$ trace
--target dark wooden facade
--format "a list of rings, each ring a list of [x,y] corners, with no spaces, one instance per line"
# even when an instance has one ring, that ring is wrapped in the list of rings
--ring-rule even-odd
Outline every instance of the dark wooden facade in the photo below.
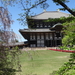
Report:
[[[22,34],[24,38],[28,40],[28,46],[31,47],[50,47],[62,45],[62,38],[63,36],[61,31],[63,27],[61,23],[62,22],[48,22],[44,21],[48,19],[37,19],[36,17],[36,20],[33,16],[33,18],[28,18],[28,29],[21,29],[19,30],[21,34]],[[56,13],[58,13],[57,11]]]
[[[52,46],[59,46],[59,45],[62,45],[61,41],[62,42],[62,33],[61,33],[61,30],[60,30],[61,24],[58,26],[59,27],[58,29],[56,27],[52,28],[56,24],[58,25],[57,23],[52,23],[52,22],[50,23],[49,22],[44,22],[39,20],[39,21],[37,20],[37,21],[34,20],[34,21],[28,20],[29,22],[32,22],[28,24],[30,29],[25,29],[25,31],[27,30],[27,32],[23,32],[21,33],[25,37],[25,39],[27,39],[28,40],[28,45],[29,47],[52,47]],[[50,28],[52,28],[51,31]],[[40,22],[41,22],[41,23]],[[56,29],[55,28],[56,28]],[[56,30],[57,29],[57,30]]]
[[[58,32],[58,36],[55,35],[57,34],[53,32],[51,33],[45,33],[41,32],[43,33],[31,33],[30,35],[29,46],[32,47],[49,47],[61,45],[61,36],[60,32]]]

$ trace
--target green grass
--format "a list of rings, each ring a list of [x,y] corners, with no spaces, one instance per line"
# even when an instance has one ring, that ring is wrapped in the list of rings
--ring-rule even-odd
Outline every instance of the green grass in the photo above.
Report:
[[[17,73],[17,75],[21,74],[22,75],[50,75],[50,73],[51,73],[56,70],[57,70],[62,66],[64,62],[68,61],[70,53],[61,52],[46,50],[40,50],[42,51],[38,50],[40,51],[29,51],[29,53],[25,51],[23,51],[20,57],[20,59],[22,67],[21,66],[22,72],[21,73]]]

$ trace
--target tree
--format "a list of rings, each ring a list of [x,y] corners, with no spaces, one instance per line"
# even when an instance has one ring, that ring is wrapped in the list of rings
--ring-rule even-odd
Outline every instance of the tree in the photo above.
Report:
[[[20,18],[18,19],[22,25],[27,25],[27,18],[28,16],[32,16],[36,13],[32,10],[39,7],[45,9],[47,9],[50,5],[49,1],[51,0],[20,0],[18,2],[22,5],[24,13],[19,14],[20,16]],[[70,1],[71,0],[52,0],[56,5],[61,5],[63,7],[58,9],[62,10],[66,10],[74,16],[75,16],[75,11],[69,7],[68,7],[66,3]],[[33,12],[32,13],[32,11],[33,11]]]
[[[15,75],[15,72],[16,70],[14,66],[15,65],[17,64],[18,68],[19,69],[20,69],[19,60],[18,61],[19,57],[18,59],[19,49],[17,47],[12,49],[13,50],[10,50],[9,46],[8,42],[9,43],[11,37],[13,40],[14,36],[12,38],[11,36],[12,34],[10,29],[11,25],[11,23],[14,21],[12,21],[10,13],[9,13],[7,8],[2,6],[0,6],[0,75]]]
[[[38,7],[36,6],[40,6],[45,9],[48,7],[49,7],[50,3],[48,3],[46,2],[50,0],[38,0],[34,1],[30,0],[23,0],[25,1],[21,0],[21,4],[24,9],[25,10],[29,11],[33,8]],[[70,1],[68,0],[51,0],[55,3],[57,4],[55,5],[60,5],[64,8],[59,8],[62,10],[66,10],[72,14],[74,17],[75,15],[75,11],[74,11],[67,6],[67,4],[64,4]]]
[[[75,37],[74,39],[75,35],[75,17],[73,20],[69,22],[69,21],[64,23],[63,25],[65,28],[64,33],[64,37],[62,41],[62,42],[65,46],[69,46],[68,45],[72,47],[74,47],[71,45],[75,45]]]
[[[70,18],[71,21],[69,21],[69,19],[65,21],[67,22],[63,23],[64,28],[63,33],[64,31],[64,38],[62,40],[63,46],[62,47],[65,51],[65,49],[70,50],[75,50],[75,17]],[[69,58],[68,62],[64,63],[59,69],[58,71],[53,71],[53,73],[49,75],[74,75],[75,73],[75,53],[71,53],[73,54],[70,54],[70,60]],[[72,20],[72,18],[73,18],[73,19]]]
[[[60,4],[63,8],[63,10],[67,10],[69,12],[74,16],[75,16],[75,11],[74,11],[68,7],[65,3],[65,2],[69,2],[69,0],[53,0],[56,4]]]
[[[25,23],[26,17],[31,14],[31,10],[34,8],[36,8],[40,6],[40,8],[47,9],[49,6],[51,4],[46,2],[50,0],[1,0],[2,3],[7,6],[8,5],[14,5],[14,3],[19,4],[21,4],[23,8],[24,12],[25,13],[21,13],[20,16],[21,16],[20,19],[17,19],[20,21],[24,23]],[[73,10],[69,7],[68,7],[66,3],[71,1],[69,0],[52,0],[56,5],[60,5],[64,8],[58,8],[61,10],[67,10],[69,12],[74,16],[75,16],[75,11]]]

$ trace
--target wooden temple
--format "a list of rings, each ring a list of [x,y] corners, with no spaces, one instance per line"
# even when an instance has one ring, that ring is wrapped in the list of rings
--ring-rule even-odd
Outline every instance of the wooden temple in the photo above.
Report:
[[[55,47],[61,45],[62,45],[62,39],[63,35],[61,31],[63,27],[61,22],[57,21],[53,22],[48,21],[50,22],[46,22],[46,20],[51,19],[53,19],[63,17],[67,17],[70,15],[59,11],[46,11],[42,13],[34,16],[31,16],[27,18],[28,24],[28,29],[20,29],[19,31],[22,35],[24,38],[28,40],[28,47]]]

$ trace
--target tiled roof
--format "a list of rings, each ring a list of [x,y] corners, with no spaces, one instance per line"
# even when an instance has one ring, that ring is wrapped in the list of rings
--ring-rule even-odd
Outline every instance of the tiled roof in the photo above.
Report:
[[[23,32],[52,32],[49,28],[47,29],[21,29],[18,31]]]
[[[42,13],[31,17],[33,19],[43,19],[54,18],[67,17],[69,17],[70,14],[65,13],[58,11],[46,11]]]

